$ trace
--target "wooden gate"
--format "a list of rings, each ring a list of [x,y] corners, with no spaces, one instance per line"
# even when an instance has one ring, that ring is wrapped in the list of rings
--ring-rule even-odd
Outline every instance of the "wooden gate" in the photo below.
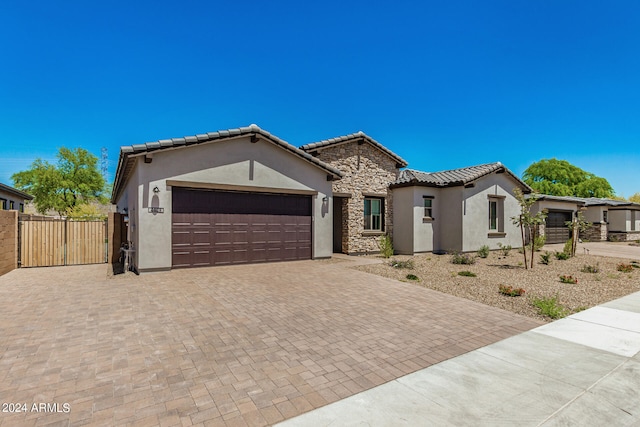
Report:
[[[19,267],[37,267],[103,263],[107,263],[107,244],[106,221],[101,220],[93,221],[76,221],[61,219],[55,219],[43,217],[39,218],[31,218],[27,217],[19,220]]]

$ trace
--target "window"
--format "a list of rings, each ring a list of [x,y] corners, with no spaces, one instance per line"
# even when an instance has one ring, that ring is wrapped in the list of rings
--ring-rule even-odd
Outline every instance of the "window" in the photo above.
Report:
[[[504,204],[505,196],[497,195],[490,195],[488,198],[488,219],[489,237],[505,237],[504,220]]]
[[[24,205],[25,204],[21,203],[19,205],[19,212],[22,212],[23,214],[24,210]]]
[[[630,210],[630,231],[636,231],[636,212],[632,210],[631,212]]]
[[[15,209],[14,206],[14,201],[10,201],[9,204],[9,210],[13,210]]]
[[[423,196],[424,212],[424,217],[427,218],[433,218],[433,197],[431,196]]]
[[[490,200],[489,203],[489,229],[492,230],[498,230],[498,201],[496,200]]]
[[[1,199],[0,197],[0,210],[7,210],[7,200],[5,199]]]
[[[608,211],[603,211],[603,222],[607,223],[608,219]]]
[[[364,203],[364,229],[371,231],[383,231],[383,199],[377,198],[365,198]]]

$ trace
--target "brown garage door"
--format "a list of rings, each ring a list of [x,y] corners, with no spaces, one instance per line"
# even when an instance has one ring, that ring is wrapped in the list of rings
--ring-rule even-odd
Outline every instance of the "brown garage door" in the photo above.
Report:
[[[565,243],[570,237],[570,229],[564,224],[568,221],[571,221],[572,214],[571,212],[557,211],[549,211],[546,220],[545,231],[546,239],[546,243]]]
[[[281,261],[307,259],[311,259],[311,196],[187,189],[174,187],[172,197],[172,267],[177,268],[231,264]]]

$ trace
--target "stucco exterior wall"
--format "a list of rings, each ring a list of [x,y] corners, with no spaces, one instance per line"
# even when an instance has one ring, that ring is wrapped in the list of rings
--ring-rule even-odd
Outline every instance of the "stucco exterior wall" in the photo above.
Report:
[[[434,187],[413,186],[393,189],[395,223],[394,230],[394,247],[400,254],[410,254],[433,251],[441,248],[439,244],[440,232],[439,227],[442,223],[442,205],[441,190]],[[432,217],[425,217],[424,201],[425,196],[432,197]]]
[[[463,233],[462,227],[463,209],[463,194],[460,187],[441,188],[439,200],[435,200],[434,204],[438,206],[438,214],[434,240],[434,252],[440,252],[463,251],[462,239]]]
[[[312,196],[313,216],[312,229],[314,258],[330,257],[332,252],[332,216],[329,203],[323,203],[324,196],[331,198],[331,182],[327,181],[327,173],[296,156],[264,140],[252,144],[248,137],[197,145],[153,153],[152,163],[145,163],[140,157],[126,190],[118,203],[119,212],[125,203],[129,206],[131,235],[136,245],[136,265],[139,271],[150,271],[171,268],[172,185],[193,187],[308,194]],[[149,207],[159,207],[164,209],[164,213],[149,213]]]
[[[640,232],[640,211],[628,209],[615,209],[613,210],[609,210],[609,232]]]
[[[347,235],[343,242],[343,253],[367,253],[379,251],[378,241],[381,235],[386,233],[393,236],[393,230],[394,206],[392,193],[387,186],[397,178],[399,172],[395,160],[380,150],[365,142],[360,144],[356,141],[351,141],[320,149],[314,156],[340,170],[344,175],[342,179],[333,182],[333,193],[351,193],[351,198],[346,199],[346,215],[342,214],[347,228]],[[383,233],[364,231],[364,204],[365,194],[374,194],[383,196],[385,200],[385,224]]]
[[[487,245],[493,250],[499,248],[499,244],[515,247],[522,247],[522,241],[520,229],[514,225],[511,218],[519,214],[520,208],[512,190],[518,185],[512,178],[505,174],[498,174],[494,173],[477,180],[473,188],[461,188],[464,199],[462,226],[463,232],[462,251],[467,252],[478,250],[482,245]],[[497,196],[501,202],[498,207],[498,232],[489,229],[489,196]]]
[[[608,211],[608,207],[604,206],[590,206],[586,208],[583,215],[586,220],[593,223],[598,223],[603,221],[603,216],[605,211]]]

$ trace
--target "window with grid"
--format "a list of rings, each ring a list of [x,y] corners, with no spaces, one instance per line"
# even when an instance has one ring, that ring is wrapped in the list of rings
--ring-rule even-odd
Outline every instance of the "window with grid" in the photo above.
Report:
[[[423,196],[424,212],[424,217],[429,218],[433,218],[433,199],[435,199],[431,196]]]
[[[365,198],[364,203],[364,229],[368,231],[383,231],[383,200],[379,198]]]

